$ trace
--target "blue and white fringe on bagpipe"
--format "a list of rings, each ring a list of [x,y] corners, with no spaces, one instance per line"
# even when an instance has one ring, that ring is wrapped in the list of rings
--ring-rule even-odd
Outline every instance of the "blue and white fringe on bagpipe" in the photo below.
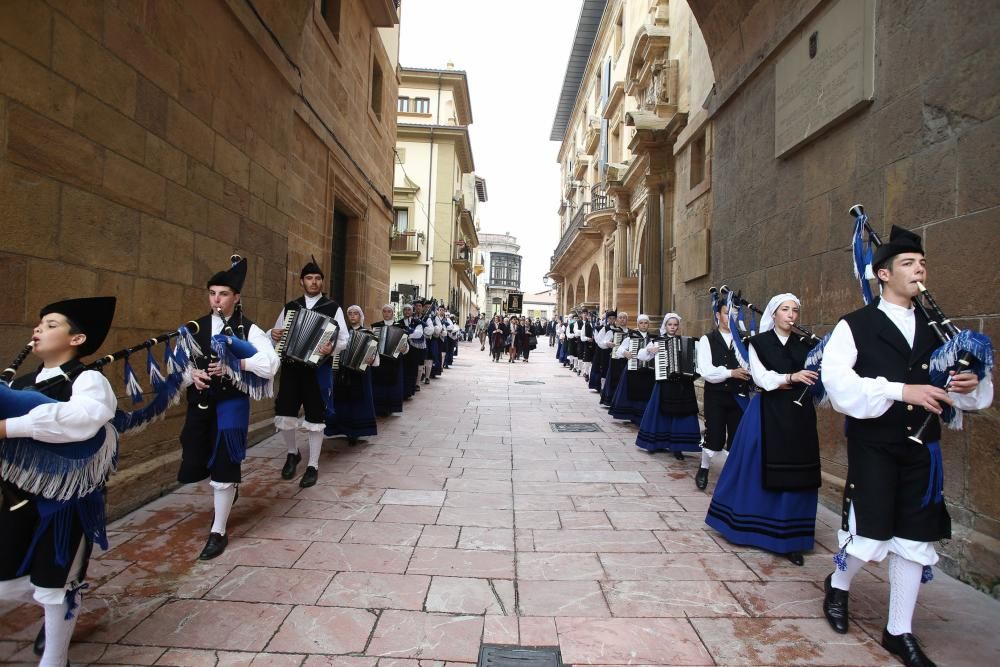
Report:
[[[273,396],[273,378],[264,379],[251,372],[242,370],[240,366],[241,360],[254,356],[257,352],[256,348],[249,342],[234,336],[217,335],[212,337],[211,347],[214,353],[218,356],[223,367],[223,372],[239,390],[249,395],[252,399],[257,400]]]
[[[968,353],[974,358],[968,370],[975,373],[980,380],[992,371],[994,360],[994,352],[991,339],[983,334],[965,328],[932,353],[929,365],[930,383],[938,387],[944,387],[948,381],[951,371],[956,369],[959,358]],[[962,411],[951,406],[943,406],[942,419],[948,428],[959,431],[962,427]]]
[[[25,493],[45,499],[61,502],[85,496],[102,487],[117,467],[118,453],[118,433],[109,426],[104,426],[92,438],[80,442],[51,444],[28,438],[10,438],[0,440],[0,477]]]
[[[829,398],[822,383],[821,372],[822,361],[826,344],[827,344],[832,334],[827,334],[814,346],[805,359],[804,370],[815,371],[818,376],[816,382],[811,388],[811,396],[817,406],[826,406],[829,402]]]

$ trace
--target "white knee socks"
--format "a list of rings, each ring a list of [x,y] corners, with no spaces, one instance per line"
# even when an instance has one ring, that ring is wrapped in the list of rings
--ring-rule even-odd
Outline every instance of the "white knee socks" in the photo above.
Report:
[[[322,446],[324,435],[323,431],[309,431],[307,435],[309,450],[308,466],[310,466],[318,469],[318,465],[322,449]]]
[[[43,604],[45,620],[45,649],[39,665],[43,667],[65,667],[68,662],[68,655],[69,647],[78,614],[74,614],[73,618],[66,620],[65,616],[67,609],[66,604]]]
[[[701,461],[700,468],[710,468],[711,462],[713,458],[717,452],[706,448],[702,448]]]
[[[287,448],[287,453],[292,454],[298,454],[298,449],[296,441],[296,433],[295,429],[289,429],[287,430],[282,430],[281,432]]]
[[[894,553],[890,553],[889,559],[890,600],[887,627],[888,632],[893,635],[898,635],[912,632],[912,619],[921,582],[923,567],[918,563],[904,558]]]
[[[849,591],[851,583],[854,577],[862,568],[865,563],[865,561],[846,553],[846,568],[843,572],[837,567],[832,575],[831,584],[834,588],[845,591]]]
[[[225,536],[229,516],[235,497],[235,493],[236,489],[234,485],[230,485],[224,488],[214,488],[214,519],[211,531]]]

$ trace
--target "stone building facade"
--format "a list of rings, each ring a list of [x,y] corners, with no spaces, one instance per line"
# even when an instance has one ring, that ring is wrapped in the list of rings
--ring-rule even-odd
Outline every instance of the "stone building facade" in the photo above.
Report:
[[[728,282],[759,303],[776,293],[792,291],[803,300],[802,321],[820,333],[830,331],[840,316],[862,305],[851,267],[849,206],[863,203],[875,227],[884,234],[893,223],[921,233],[929,258],[928,286],[944,309],[960,326],[980,330],[1000,342],[1000,295],[994,255],[1000,241],[1000,188],[996,177],[1000,138],[1000,59],[994,36],[1000,28],[1000,14],[989,0],[954,2],[836,0],[686,0],[706,46],[704,54],[691,53],[691,65],[710,72],[714,84],[689,100],[684,126],[659,149],[664,181],[672,184],[672,201],[663,207],[665,233],[657,245],[662,274],[663,305],[682,314],[689,332],[709,328],[708,287]],[[946,431],[943,441],[946,498],[954,523],[954,538],[942,545],[942,568],[997,596],[1000,571],[1000,468],[996,464],[1000,427],[1000,405],[979,413],[968,415],[963,432]],[[847,466],[841,416],[820,410],[825,502],[837,508]],[[669,0],[672,31],[674,8],[682,0]]]
[[[416,297],[433,298],[450,307],[463,320],[476,309],[479,276],[484,269],[479,251],[479,204],[487,200],[486,181],[476,174],[468,127],[473,121],[466,73],[450,66],[444,70],[401,67],[397,104],[398,122],[393,203],[395,208],[391,247],[391,284],[398,305]]]
[[[8,359],[22,346],[42,304],[65,297],[110,294],[119,297],[115,326],[104,349],[116,349],[166,331],[207,311],[205,280],[237,252],[250,259],[243,298],[247,315],[269,329],[287,299],[299,295],[298,270],[313,254],[327,271],[328,288],[341,302],[363,304],[371,317],[389,293],[388,230],[392,221],[392,161],[397,83],[398,8],[392,0],[234,0],[118,2],[25,0],[0,3],[0,273],[0,355]],[[183,413],[175,409],[166,420],[122,441],[120,470],[109,486],[113,514],[132,508],[173,484],[180,453],[178,438]],[[263,401],[254,406],[253,423],[264,427],[272,406]],[[108,375],[120,384],[120,370]]]
[[[480,236],[481,244],[480,248],[484,264],[484,271],[480,282],[479,299],[481,310],[491,316],[506,310],[507,294],[521,291],[521,278],[522,258],[519,245],[516,238],[508,233],[482,233]]]

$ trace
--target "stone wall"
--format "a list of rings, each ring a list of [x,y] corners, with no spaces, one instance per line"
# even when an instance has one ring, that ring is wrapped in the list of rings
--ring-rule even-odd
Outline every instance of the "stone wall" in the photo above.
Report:
[[[697,199],[689,206],[710,210],[710,274],[704,278],[675,284],[675,301],[682,315],[707,325],[707,287],[727,281],[762,303],[778,292],[793,291],[803,300],[802,321],[824,334],[840,317],[862,304],[851,270],[849,206],[864,203],[875,227],[884,233],[894,223],[922,234],[929,261],[928,287],[959,326],[984,331],[1000,342],[1000,281],[995,258],[1000,239],[1000,192],[996,176],[1000,139],[1000,55],[993,37],[1000,28],[1000,15],[989,0],[941,3],[916,0],[877,3],[875,34],[875,95],[872,103],[782,159],[774,159],[775,49],[789,38],[799,37],[799,26],[827,6],[822,2],[719,2],[692,0],[691,5],[704,31],[718,84],[705,103],[712,136],[710,207]],[[968,417],[963,431],[945,433],[946,496],[954,522],[954,537],[942,547],[943,568],[996,595],[1000,578],[1000,450],[1000,406]],[[847,462],[840,415],[822,409],[820,419],[826,502],[836,506]],[[679,211],[677,224],[702,225],[700,210]]]
[[[339,40],[330,34],[313,0],[273,1],[248,2],[232,0],[123,2],[11,0],[0,4],[0,272],[0,358],[9,360],[28,338],[39,308],[54,299],[109,293],[120,298],[114,327],[104,348],[107,352],[174,328],[206,311],[205,280],[237,251],[250,259],[243,299],[247,315],[269,329],[285,300],[298,295],[298,270],[311,253],[329,270],[332,252],[332,215],[335,207],[348,217],[345,301],[363,304],[371,316],[388,295],[388,232],[391,220],[391,193],[396,91],[395,54],[387,54],[362,0],[344,0]],[[114,515],[134,507],[174,484],[183,411],[175,408],[166,420],[122,441],[120,470],[109,488]],[[382,119],[372,112],[369,102],[373,61],[383,70]],[[261,424],[270,416],[270,403],[256,403],[252,421]],[[120,390],[120,366],[108,373]]]

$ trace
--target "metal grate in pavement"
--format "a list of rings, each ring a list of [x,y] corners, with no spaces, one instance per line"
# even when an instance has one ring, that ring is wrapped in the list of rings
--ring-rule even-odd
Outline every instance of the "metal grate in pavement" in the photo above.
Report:
[[[558,647],[531,648],[491,645],[482,645],[480,651],[478,667],[562,667],[561,655]]]
[[[515,384],[526,385],[542,385],[546,382],[535,380],[524,380],[522,381],[516,381]]]
[[[550,422],[550,426],[554,432],[559,433],[592,432],[602,432],[601,428],[594,422]]]

